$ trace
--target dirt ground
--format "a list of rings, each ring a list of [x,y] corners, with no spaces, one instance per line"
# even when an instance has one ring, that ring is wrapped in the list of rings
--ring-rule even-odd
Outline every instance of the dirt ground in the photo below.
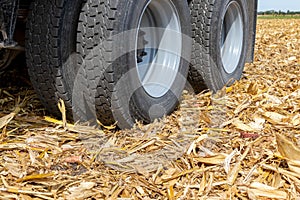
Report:
[[[300,20],[293,19],[277,20],[258,20],[255,62],[246,66],[242,80],[214,95],[207,91],[197,95],[185,92],[179,109],[170,116],[146,126],[138,124],[133,130],[118,131],[111,127],[104,127],[100,130],[71,124],[51,118],[43,108],[31,87],[23,67],[10,69],[8,73],[0,75],[0,199],[178,199],[300,199]]]

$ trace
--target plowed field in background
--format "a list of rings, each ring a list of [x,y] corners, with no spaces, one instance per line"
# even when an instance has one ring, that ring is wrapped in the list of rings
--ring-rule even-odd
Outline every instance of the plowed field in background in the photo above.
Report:
[[[258,20],[255,62],[246,66],[243,78],[232,86],[221,91],[216,95],[206,92],[196,95],[185,92],[180,108],[170,116],[147,126],[137,125],[133,130],[117,131],[110,127],[105,127],[101,130],[67,124],[61,121],[46,117],[47,113],[43,109],[23,73],[17,73],[12,70],[5,75],[1,74],[0,106],[0,199],[125,199],[282,199],[291,199],[300,198],[300,24],[300,20],[291,19],[279,20],[260,20]]]

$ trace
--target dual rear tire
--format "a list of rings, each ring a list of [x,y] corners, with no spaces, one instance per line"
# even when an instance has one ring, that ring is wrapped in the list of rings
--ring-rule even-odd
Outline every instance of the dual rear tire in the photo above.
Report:
[[[243,0],[224,0],[220,1],[214,0],[192,0],[190,4],[192,24],[193,50],[189,75],[189,81],[193,86],[195,91],[199,92],[205,88],[209,88],[215,92],[225,86],[232,84],[235,80],[239,80],[242,74],[248,53],[250,27],[247,1]]]
[[[240,78],[245,61],[247,46],[247,19],[246,0],[207,1],[193,0],[189,3],[181,0],[141,0],[137,1],[113,0],[59,0],[55,1],[45,0],[33,1],[31,13],[28,20],[26,47],[27,62],[32,83],[45,107],[53,114],[58,115],[57,103],[60,98],[65,102],[68,116],[76,121],[87,121],[91,123],[96,123],[96,119],[107,125],[117,122],[120,128],[131,128],[136,121],[149,123],[155,119],[171,113],[177,106],[187,78],[197,92],[205,85],[215,91],[221,88],[231,80]]]

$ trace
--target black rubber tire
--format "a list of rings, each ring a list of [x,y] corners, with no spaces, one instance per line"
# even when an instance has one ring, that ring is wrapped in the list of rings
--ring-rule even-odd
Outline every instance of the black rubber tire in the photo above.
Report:
[[[141,14],[147,4],[148,0],[129,1],[125,0],[110,0],[100,1],[88,0],[81,12],[77,38],[77,49],[82,61],[77,77],[76,90],[73,90],[73,108],[76,119],[91,120],[98,118],[102,124],[108,125],[117,122],[120,128],[130,128],[138,120],[146,123],[151,122],[154,118],[158,118],[168,114],[174,110],[184,87],[188,71],[188,65],[191,48],[191,42],[189,41],[190,31],[190,18],[189,9],[186,1],[178,0],[171,0],[177,9],[181,24],[181,31],[186,36],[182,36],[183,42],[183,57],[188,59],[181,59],[178,74],[171,89],[163,97],[155,98],[147,94],[139,81],[137,71],[135,67],[136,60],[135,51],[132,51],[132,47],[135,43],[135,31],[131,32],[133,34],[126,34],[126,31],[130,31],[137,28]]]
[[[57,116],[62,116],[57,105],[59,99],[64,100],[67,110],[69,116],[71,116],[71,111],[72,105],[71,101],[72,93],[72,81],[65,81],[65,71],[73,71],[75,74],[75,69],[69,70],[74,67],[68,62],[70,55],[76,53],[76,35],[79,16],[82,6],[83,0],[55,0],[35,0],[31,6],[31,11],[28,18],[26,34],[26,57],[31,81],[34,88],[39,96],[42,103],[49,112]],[[70,73],[68,76],[72,76]]]
[[[249,28],[247,2],[246,0],[226,0],[222,1],[212,0],[191,0],[190,4],[189,4],[191,12],[192,24],[193,50],[188,80],[196,92],[200,92],[206,88],[213,90],[215,92],[226,85],[230,85],[236,80],[240,79],[245,65],[247,53]],[[241,10],[243,25],[243,45],[238,64],[234,71],[229,74],[225,71],[221,57],[220,42],[221,44],[222,25],[227,7],[231,2],[235,2],[240,6]]]
[[[125,88],[114,89],[116,85],[122,76],[133,68],[135,58],[132,51],[118,58],[114,58],[120,53],[120,45],[126,49],[132,45],[132,38],[119,38],[115,40],[109,40],[111,36],[136,28],[139,15],[147,3],[147,0],[135,2],[121,1],[74,0],[76,1],[60,0],[56,1],[42,0],[33,2],[28,20],[26,35],[26,54],[30,77],[34,87],[46,109],[57,116],[62,115],[56,106],[59,99],[64,100],[70,117],[72,112],[75,120],[88,121],[99,118],[102,123],[110,124],[117,120],[122,128],[129,128],[137,120],[148,122],[171,112],[176,106],[183,87],[188,70],[187,66],[188,60],[182,59],[177,77],[171,90],[161,98],[152,98],[141,88],[135,88],[137,84],[137,74],[131,74],[126,81]],[[186,1],[172,0],[178,10],[182,27],[182,33],[189,36],[190,32],[188,7]],[[190,41],[185,41],[187,37],[183,37],[185,45],[183,49],[184,58],[188,58],[191,46]],[[149,111],[154,105],[159,107],[154,109],[156,113],[149,115]],[[97,51],[92,51],[98,47]],[[98,45],[105,41],[102,45]]]

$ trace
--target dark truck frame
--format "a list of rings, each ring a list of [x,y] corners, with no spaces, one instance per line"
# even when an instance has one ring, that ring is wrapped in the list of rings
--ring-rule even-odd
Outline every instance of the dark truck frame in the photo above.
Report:
[[[24,46],[25,38],[26,21],[29,10],[31,0],[21,0],[21,2],[18,0],[0,0],[0,71],[4,69],[11,63],[18,53],[25,50]]]
[[[52,28],[44,24],[34,24],[37,20],[41,23],[47,23],[47,16],[39,8],[47,9],[49,7],[59,10],[58,16],[64,16],[64,12],[71,16],[77,16],[72,12],[73,2],[77,2],[77,9],[80,14],[80,20],[85,19],[85,26],[80,27],[79,33],[81,37],[79,43],[85,41],[87,36],[82,34],[81,29],[96,28],[99,23],[105,23],[100,28],[102,32],[112,34],[125,27],[135,27],[140,30],[143,24],[163,20],[154,25],[160,27],[167,26],[163,15],[158,14],[162,12],[171,13],[175,20],[173,25],[176,26],[176,19],[181,28],[181,32],[193,38],[193,44],[190,44],[182,39],[180,45],[185,53],[192,49],[190,66],[183,62],[179,63],[178,72],[187,77],[196,92],[200,92],[204,85],[215,92],[231,81],[239,79],[242,73],[245,62],[253,62],[257,11],[257,0],[186,0],[134,0],[130,1],[120,0],[37,0],[0,0],[0,72],[7,67],[20,51],[30,52],[26,50],[29,46],[35,55],[26,54],[33,60],[28,61],[30,75],[36,90],[46,108],[53,114],[58,114],[56,107],[58,99],[62,99],[67,103],[67,112],[77,115],[76,120],[90,121],[91,117],[85,118],[86,111],[81,112],[83,105],[77,109],[74,103],[77,98],[67,85],[73,84],[73,80],[64,80],[63,74],[70,71],[65,72],[62,66],[56,66],[58,76],[51,77],[47,71],[51,66],[36,65],[40,59],[45,59],[43,53],[50,54],[52,50],[47,49],[40,53],[31,48],[39,45],[34,37],[47,42],[47,36],[34,35],[35,27],[41,30]],[[176,91],[175,90],[156,96],[146,89],[135,96],[134,111],[124,110],[122,106],[124,102],[117,106],[119,111],[113,108],[112,89],[105,91],[102,95],[108,99],[96,99],[101,106],[95,108],[97,112],[92,114],[92,118],[99,118],[105,125],[118,121],[119,127],[130,128],[137,119],[149,123],[154,119],[170,113],[176,106],[178,99],[172,100],[180,95],[185,81],[175,79],[170,82],[169,91],[173,87],[182,89],[175,92],[175,97],[167,93]],[[237,65],[233,69],[226,69],[222,55],[224,53],[220,46],[224,45],[227,35],[231,41],[228,50],[235,48],[240,52]],[[141,41],[144,46],[136,51],[137,57],[135,62],[126,63],[128,58],[121,62],[126,64],[127,70],[134,66],[138,69],[139,63],[152,51],[146,49],[147,44],[143,42],[145,38],[138,29],[136,36],[137,44]],[[103,83],[97,86],[96,91],[87,91],[97,94],[105,88],[112,88],[117,84],[119,73],[126,74],[113,66],[109,73],[114,72],[113,74],[104,74]],[[57,23],[54,28],[64,32],[64,26],[69,26],[68,22],[64,21],[52,13]],[[113,56],[121,44],[116,40],[109,51],[99,49],[106,55]],[[60,83],[51,87],[47,94],[43,88],[36,86],[41,82],[45,85],[52,85],[54,78],[59,78]],[[95,66],[90,70],[92,73],[85,82],[93,81],[98,77],[94,75],[99,69]],[[150,116],[148,112],[154,105],[158,105],[154,115]],[[225,57],[228,63],[234,65],[235,62],[228,62],[231,54],[225,52]],[[236,29],[232,36],[228,27],[233,24]],[[151,32],[145,33],[150,35],[146,39],[156,42]],[[86,6],[80,12],[80,2],[85,2]],[[98,57],[106,63],[111,63],[106,58]],[[148,68],[158,75],[163,72]],[[45,63],[56,63],[57,61],[51,61],[51,56]],[[45,71],[45,73],[36,75],[38,70]],[[239,45],[235,40],[235,36],[241,40]],[[87,52],[84,48],[81,57],[84,57]],[[90,90],[82,86],[79,91]],[[63,42],[61,37],[52,39]],[[125,93],[120,92],[117,96],[122,97]],[[101,16],[97,19],[95,11]],[[99,35],[95,35],[95,43]],[[173,47],[170,43],[166,48]],[[97,24],[88,24],[94,21]],[[233,51],[232,58],[236,57]],[[120,66],[119,62],[113,65]],[[43,20],[39,20],[39,14]],[[128,10],[124,12],[125,6]],[[72,26],[66,29],[71,30]],[[118,119],[111,119],[117,116]],[[107,20],[102,22],[97,20]],[[48,94],[51,89],[52,94]],[[85,103],[90,104],[95,101]],[[94,102],[91,107],[95,107]],[[41,76],[49,76],[44,78]],[[27,33],[25,38],[26,29]]]

